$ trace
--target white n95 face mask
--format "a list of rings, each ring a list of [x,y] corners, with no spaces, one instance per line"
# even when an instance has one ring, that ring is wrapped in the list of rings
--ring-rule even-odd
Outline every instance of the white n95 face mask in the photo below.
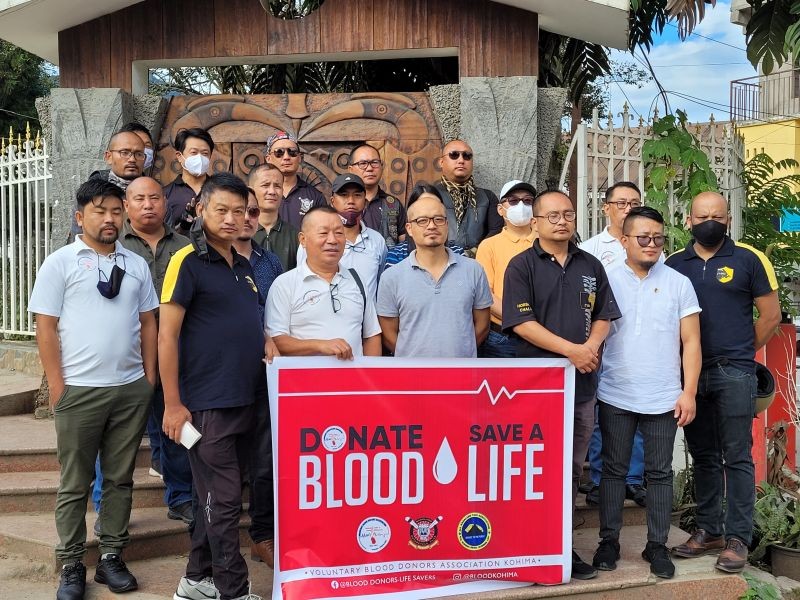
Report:
[[[145,156],[144,169],[148,169],[152,166],[154,159],[154,149],[145,147],[144,150]]]
[[[210,163],[209,158],[200,154],[196,154],[186,158],[184,162],[184,167],[191,175],[200,176],[207,173]]]
[[[532,206],[527,205],[520,201],[516,205],[510,206],[506,209],[506,217],[513,226],[523,226],[529,224],[533,216]]]

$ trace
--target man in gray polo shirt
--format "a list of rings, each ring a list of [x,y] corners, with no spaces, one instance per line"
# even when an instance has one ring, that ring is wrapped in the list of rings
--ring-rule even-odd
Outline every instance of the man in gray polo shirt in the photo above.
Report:
[[[445,246],[448,235],[448,226],[445,206],[435,191],[422,190],[408,207],[406,230],[416,244],[416,249],[405,259],[384,273],[379,286],[377,310],[386,346],[397,356],[427,356],[476,358],[477,348],[487,336],[489,329],[489,309],[492,304],[492,295],[483,269],[476,261],[456,254]]]

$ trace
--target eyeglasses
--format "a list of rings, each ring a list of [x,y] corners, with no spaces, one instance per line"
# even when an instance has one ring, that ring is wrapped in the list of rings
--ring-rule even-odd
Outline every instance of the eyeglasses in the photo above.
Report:
[[[447,158],[448,157],[452,160],[458,160],[459,157],[463,157],[464,161],[471,161],[473,157],[473,153],[468,151],[451,151],[446,154]]]
[[[126,149],[120,150],[109,150],[110,152],[119,154],[123,159],[128,159],[132,156],[137,160],[144,160],[146,156],[143,151],[133,151]]]
[[[431,220],[435,226],[440,227],[447,223],[447,218],[444,216],[436,216],[432,217],[420,217],[409,221],[413,223],[422,228],[426,227],[430,224]]]
[[[576,211],[568,210],[560,213],[558,212],[551,212],[544,215],[534,215],[535,218],[545,218],[552,224],[558,224],[563,216],[564,221],[571,222],[576,219]]]
[[[617,207],[618,209],[623,210],[628,207],[635,208],[641,207],[642,203],[639,201],[627,201],[623,200],[619,201],[614,201],[606,200],[606,204],[613,205]]]
[[[511,206],[515,206],[521,202],[527,206],[532,206],[534,199],[532,196],[527,196],[522,198],[516,197],[508,197],[503,199],[503,202],[507,202]]]
[[[664,247],[666,238],[664,235],[648,236],[640,235],[642,236],[634,236],[641,247],[645,247],[650,246],[651,240],[656,247]]]
[[[374,159],[372,160],[363,160],[352,163],[352,165],[362,170],[366,170],[368,166],[376,169],[382,166],[383,162],[379,159]]]
[[[362,237],[361,239],[353,243],[346,239],[345,250],[349,249],[350,250],[357,253],[361,253],[366,252],[367,248],[366,243]]]
[[[334,314],[338,312],[342,309],[341,301],[338,299],[338,295],[339,291],[338,288],[338,284],[331,284],[329,290]]]
[[[271,151],[269,153],[274,155],[277,158],[282,158],[286,154],[293,158],[297,157],[301,154],[300,150],[295,148],[280,148]]]
[[[255,218],[259,216],[260,216],[260,208],[258,207],[248,207],[247,210],[247,216],[251,218]]]

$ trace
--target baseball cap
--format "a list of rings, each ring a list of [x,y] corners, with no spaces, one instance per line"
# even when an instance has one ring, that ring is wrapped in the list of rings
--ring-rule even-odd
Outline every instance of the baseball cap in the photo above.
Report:
[[[266,148],[266,153],[269,154],[274,143],[281,140],[289,140],[297,144],[297,138],[291,134],[280,130],[268,138]]]
[[[347,185],[356,185],[361,188],[362,191],[365,191],[365,186],[362,179],[357,175],[349,173],[345,173],[337,176],[332,185],[332,191],[334,194],[339,192],[344,187]]]
[[[501,199],[506,197],[512,192],[518,190],[524,190],[530,192],[534,197],[537,194],[536,189],[531,185],[520,180],[511,180],[504,184],[501,190],[500,195]]]

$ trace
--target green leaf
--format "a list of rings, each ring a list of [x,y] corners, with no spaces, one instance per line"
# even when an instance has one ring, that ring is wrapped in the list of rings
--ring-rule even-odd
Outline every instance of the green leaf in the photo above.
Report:
[[[658,166],[651,170],[649,174],[650,182],[653,187],[659,190],[662,190],[666,189],[667,181],[667,168],[662,166]]]
[[[754,7],[751,17],[746,27],[746,36],[747,56],[754,68],[758,69],[760,63],[763,74],[768,74],[772,72],[774,67],[782,65],[787,59],[787,38],[791,26],[797,22],[797,18],[791,14],[786,0],[773,0],[761,3]]]

